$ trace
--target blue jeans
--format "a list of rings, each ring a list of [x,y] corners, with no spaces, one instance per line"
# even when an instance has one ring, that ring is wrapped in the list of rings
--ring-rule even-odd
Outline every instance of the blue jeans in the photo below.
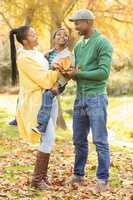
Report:
[[[43,134],[41,135],[40,144],[38,150],[45,153],[51,153],[52,150],[55,142],[55,130],[56,124],[58,113],[58,102],[56,97],[54,97],[52,105],[51,114],[50,112],[50,117],[47,128],[45,134]]]
[[[88,156],[88,141],[87,137],[91,127],[93,142],[96,146],[96,148],[98,159],[98,166],[96,175],[98,179],[100,179],[106,182],[108,181],[109,175],[110,157],[109,153],[108,134],[106,125],[107,119],[107,114],[106,110],[108,102],[107,97],[106,95],[98,95],[100,96],[85,98],[77,98],[75,101],[74,105],[73,124],[73,140],[75,147],[75,159],[74,170],[74,174],[78,176],[84,176],[85,174],[85,167]]]
[[[53,93],[51,90],[47,90],[42,93],[42,103],[39,111],[37,116],[38,128],[41,131],[39,132],[45,133],[47,128],[50,117],[50,115],[52,108],[53,101],[54,97],[61,94],[64,90],[66,86],[67,85],[61,86],[59,84],[58,88],[58,92],[57,93]]]
[[[42,129],[42,132],[45,132],[50,118],[50,114],[52,109],[53,100],[55,96],[52,92],[51,90],[46,90],[48,91],[44,91],[42,95],[42,103],[39,111],[37,116],[37,120],[40,130]]]

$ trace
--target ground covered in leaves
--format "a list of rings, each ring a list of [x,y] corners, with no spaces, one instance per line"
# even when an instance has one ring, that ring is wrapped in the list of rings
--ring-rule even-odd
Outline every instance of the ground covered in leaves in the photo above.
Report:
[[[92,193],[89,189],[95,185],[95,175],[97,163],[95,148],[91,143],[90,146],[90,152],[89,157],[86,168],[86,180],[84,184],[80,185],[70,185],[66,184],[73,171],[74,155],[74,151],[72,143],[71,132],[70,130],[64,131],[57,129],[57,133],[56,142],[55,148],[51,156],[49,168],[49,177],[52,183],[52,189],[48,191],[35,191],[30,188],[30,183],[34,166],[36,154],[36,147],[31,146],[25,143],[19,139],[17,129],[13,127],[8,126],[8,121],[13,118],[15,107],[14,103],[13,105],[14,100],[10,99],[11,104],[8,105],[8,109],[5,110],[7,103],[2,107],[5,109],[0,109],[0,200],[12,199],[23,200],[133,200],[133,149],[128,149],[125,147],[121,147],[111,146],[111,157],[110,180],[110,186],[109,191],[105,193],[99,194]],[[13,113],[9,112],[9,108],[11,111],[13,108]]]
[[[29,200],[33,199],[52,200],[82,200],[86,199],[95,200],[133,200],[133,159],[133,153],[124,149],[120,149],[120,150],[112,148],[111,153],[110,188],[108,192],[100,194],[96,194],[89,191],[89,188],[95,184],[96,157],[93,145],[91,145],[89,160],[87,164],[86,171],[86,180],[84,184],[80,185],[67,185],[66,182],[72,173],[73,167],[73,149],[71,141],[57,139],[55,149],[51,157],[49,168],[49,176],[51,181],[53,185],[53,189],[48,191],[41,192],[32,190],[29,185],[35,160],[36,150],[18,139],[12,140],[1,138],[0,142],[0,146],[3,147],[2,153],[0,157],[0,199],[18,199]]]

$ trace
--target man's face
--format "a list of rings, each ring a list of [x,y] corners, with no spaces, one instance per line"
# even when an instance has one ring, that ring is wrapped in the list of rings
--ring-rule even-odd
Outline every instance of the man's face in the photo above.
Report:
[[[91,20],[78,20],[74,22],[75,26],[75,28],[79,33],[81,35],[85,35],[87,32],[88,34],[88,32],[92,27],[93,21]]]

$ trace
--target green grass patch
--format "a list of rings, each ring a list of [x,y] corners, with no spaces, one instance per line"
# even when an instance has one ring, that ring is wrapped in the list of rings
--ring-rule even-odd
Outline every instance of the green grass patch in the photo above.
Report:
[[[25,166],[17,165],[15,166],[11,166],[5,167],[5,170],[8,171],[27,171],[32,169],[32,166]]]
[[[13,120],[14,116],[10,113],[9,113],[5,110],[1,110],[0,108],[0,137],[8,138],[10,139],[14,138],[12,139],[18,138],[18,132],[16,127],[14,126],[12,126],[8,125],[10,118],[12,118]]]
[[[56,134],[56,139],[57,141],[61,140],[59,141],[65,141],[63,140],[68,141],[72,140],[72,135],[71,131],[67,129],[65,130],[58,128],[57,127]]]
[[[108,125],[109,129],[110,129],[115,132],[116,138],[123,140],[128,140],[133,141],[133,125],[132,121],[133,117],[133,97],[123,96],[121,97],[110,97],[109,99],[108,116]]]
[[[115,168],[116,167],[111,167],[110,170],[110,185],[115,188],[118,187],[119,187],[123,184],[122,183],[119,176],[119,169]]]

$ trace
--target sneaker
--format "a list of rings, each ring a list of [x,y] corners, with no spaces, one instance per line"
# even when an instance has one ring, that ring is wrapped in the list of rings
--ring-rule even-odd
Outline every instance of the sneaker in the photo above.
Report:
[[[108,190],[108,185],[105,181],[98,179],[96,185],[96,191],[97,193],[104,192]]]
[[[16,126],[17,126],[17,122],[15,118],[14,120],[10,121],[9,124],[9,125]]]
[[[33,126],[32,130],[34,132],[40,134],[44,134],[46,132],[47,124],[46,122],[44,125],[39,124],[38,126],[34,128]]]
[[[88,190],[94,194],[105,192],[108,190],[108,185],[109,184],[105,183],[105,181],[98,179],[95,186],[93,185],[88,188]]]
[[[80,183],[84,182],[84,176],[73,175],[69,178],[71,179],[67,182],[69,184]]]
[[[40,135],[41,135],[41,133],[38,129],[37,127],[33,127],[32,130],[34,132]]]

